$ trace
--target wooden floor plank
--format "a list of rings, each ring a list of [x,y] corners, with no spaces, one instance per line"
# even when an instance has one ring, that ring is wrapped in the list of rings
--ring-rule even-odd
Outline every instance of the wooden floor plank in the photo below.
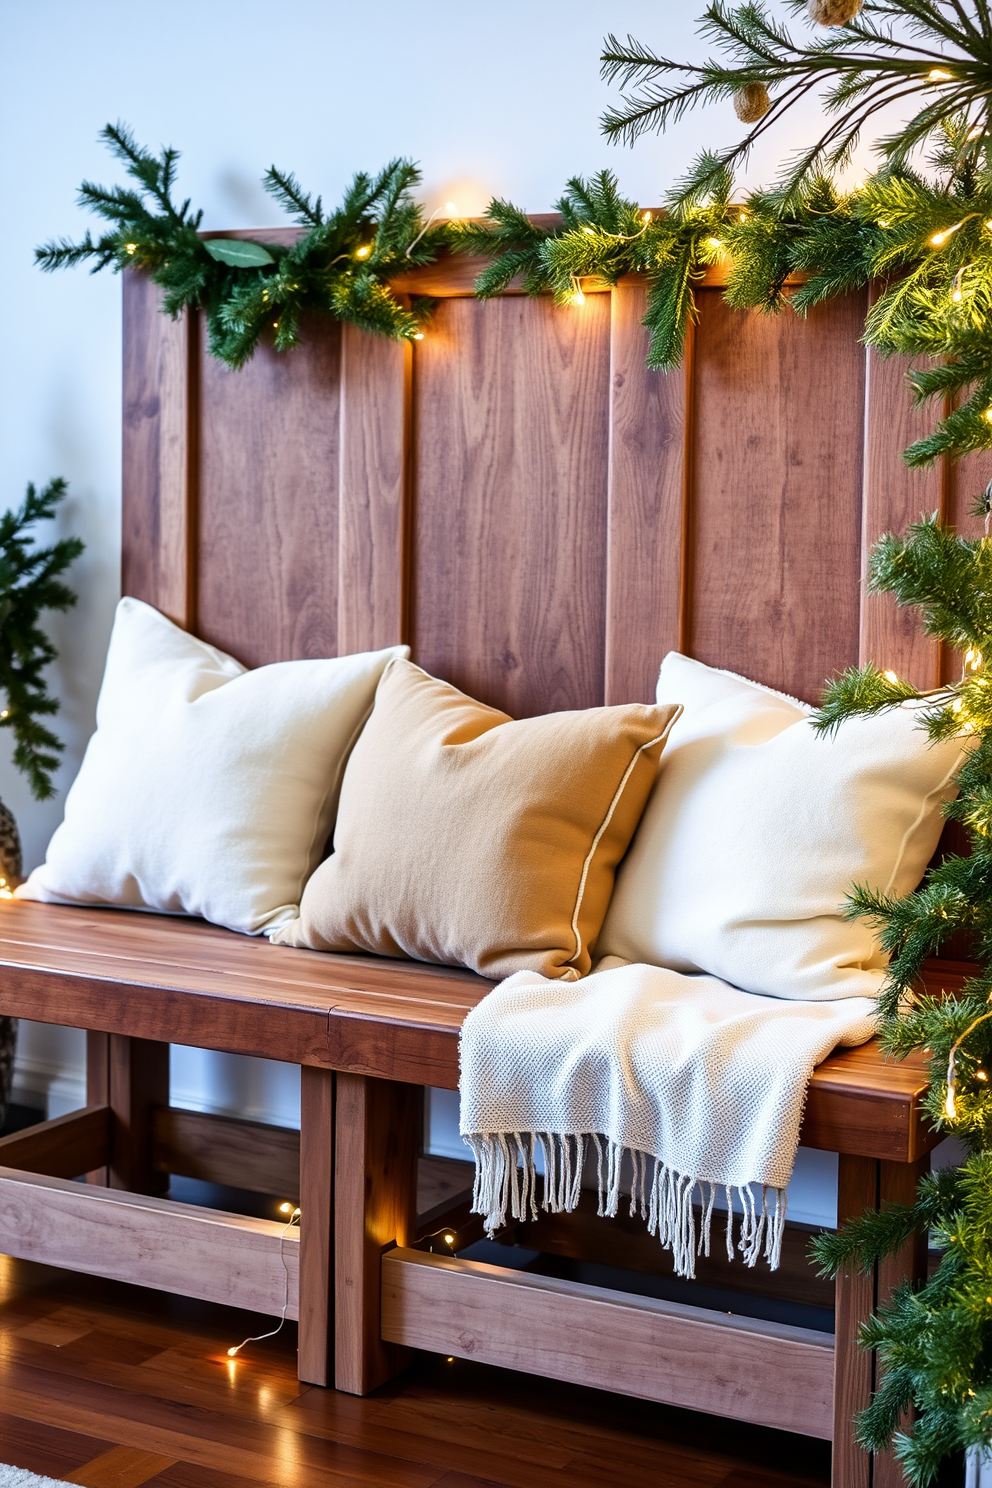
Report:
[[[66,1480],[83,1488],[138,1488],[173,1464],[174,1459],[139,1449],[117,1446],[98,1456],[68,1475]]]

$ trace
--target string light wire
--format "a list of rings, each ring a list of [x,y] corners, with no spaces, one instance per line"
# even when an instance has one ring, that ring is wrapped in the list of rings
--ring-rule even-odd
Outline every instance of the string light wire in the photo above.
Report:
[[[286,1261],[284,1247],[286,1237],[290,1229],[299,1223],[301,1211],[297,1206],[292,1211],[289,1219],[281,1234],[279,1252],[284,1272],[285,1284],[284,1301],[279,1321],[275,1328],[262,1334],[248,1337],[235,1347],[228,1348],[227,1357],[233,1360],[247,1344],[274,1337],[284,1326],[289,1303],[289,1271]],[[280,1206],[285,1213],[286,1205]]]

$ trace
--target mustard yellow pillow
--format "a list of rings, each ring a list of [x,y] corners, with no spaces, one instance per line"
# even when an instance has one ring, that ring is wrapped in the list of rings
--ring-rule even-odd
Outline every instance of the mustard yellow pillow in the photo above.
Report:
[[[616,868],[634,833],[652,788],[665,738],[680,709],[677,705],[634,705],[565,712],[517,721],[468,697],[401,658],[389,661],[379,684],[372,714],[349,759],[341,790],[332,855],[315,870],[303,893],[299,918],[282,927],[272,939],[282,944],[336,952],[362,951],[467,966],[496,979],[526,968],[560,980],[584,976],[610,900]]]

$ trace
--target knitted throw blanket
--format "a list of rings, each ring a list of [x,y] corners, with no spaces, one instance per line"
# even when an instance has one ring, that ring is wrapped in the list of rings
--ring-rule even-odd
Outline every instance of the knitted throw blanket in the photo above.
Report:
[[[466,1018],[461,1036],[460,1129],[476,1160],[474,1211],[482,1214],[490,1236],[512,1219],[536,1219],[538,1205],[555,1214],[576,1208],[587,1151],[596,1154],[600,1214],[615,1216],[620,1202],[622,1160],[632,1178],[630,1206],[673,1253],[677,1274],[692,1278],[697,1254],[708,1254],[714,1205],[720,1189],[727,1195],[727,1258],[734,1259],[733,1198],[743,1212],[736,1243],[748,1266],[764,1255],[772,1267],[778,1266],[785,1218],[785,1189],[792,1172],[808,1084],[813,1068],[839,1044],[858,1045],[874,1033],[874,1000],[856,997],[832,1002],[795,1002],[743,992],[709,976],[689,976],[643,964],[622,964],[569,983],[522,971],[501,982]],[[541,1150],[545,1170],[541,1190],[534,1157]]]

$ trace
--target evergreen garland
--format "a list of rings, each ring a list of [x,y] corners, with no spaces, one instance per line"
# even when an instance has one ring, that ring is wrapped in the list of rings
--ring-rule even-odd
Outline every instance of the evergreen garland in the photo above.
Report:
[[[0,516],[0,687],[6,703],[0,714],[0,727],[12,730],[15,743],[13,764],[27,776],[33,795],[41,801],[54,793],[52,778],[64,746],[42,720],[56,714],[60,703],[48,693],[44,672],[58,653],[38,623],[44,610],[66,611],[76,604],[76,596],[59,578],[84,549],[80,538],[63,538],[48,546],[34,547],[30,530],[40,521],[51,519],[68,486],[61,478],[51,481],[40,493],[29,483],[21,506]]]
[[[583,278],[614,284],[625,273],[643,273],[647,280],[648,366],[666,371],[683,358],[687,329],[695,314],[694,287],[707,268],[719,264],[726,277],[725,299],[736,308],[777,312],[788,308],[804,317],[816,305],[876,281],[885,286],[867,318],[863,341],[881,354],[930,358],[930,364],[908,374],[915,400],[935,404],[939,412],[933,431],[910,446],[904,457],[913,466],[992,447],[992,169],[985,158],[961,153],[971,126],[959,118],[943,124],[930,154],[931,174],[908,168],[886,169],[846,195],[826,176],[813,177],[798,192],[776,188],[752,192],[735,201],[731,175],[708,154],[672,190],[662,212],[653,214],[620,197],[616,177],[606,170],[588,181],[573,177],[556,206],[563,220],[559,228],[539,228],[509,202],[494,200],[481,221],[451,225],[449,236],[454,248],[491,258],[475,285],[483,299],[503,292],[518,276],[528,294],[551,292],[561,305],[575,300]],[[954,400],[953,412],[943,413],[947,395]]]
[[[177,205],[173,198],[179,152],[167,147],[156,157],[136,143],[125,125],[107,125],[100,135],[135,184],[107,188],[83,181],[78,200],[110,225],[95,241],[89,231],[79,243],[57,240],[36,249],[36,261],[45,272],[90,261],[93,271],[142,267],[163,290],[163,309],[175,318],[186,308],[205,310],[211,353],[231,368],[240,368],[252,357],[263,334],[271,333],[277,351],[298,345],[301,315],[310,310],[398,340],[418,338],[430,302],[418,299],[408,308],[390,287],[389,281],[407,269],[433,261],[444,239],[444,230],[425,222],[412,193],[421,176],[410,160],[394,159],[376,176],[357,173],[339,208],[326,214],[320,196],[313,200],[292,175],[271,167],[263,179],[264,188],[305,230],[292,248],[237,239],[208,239],[198,235],[202,212],[192,213],[188,199]]]

